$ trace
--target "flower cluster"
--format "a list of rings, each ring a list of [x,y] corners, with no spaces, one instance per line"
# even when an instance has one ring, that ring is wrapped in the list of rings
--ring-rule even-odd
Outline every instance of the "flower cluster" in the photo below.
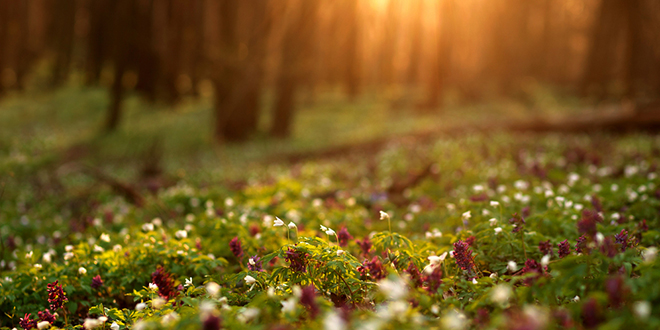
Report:
[[[371,261],[364,260],[363,265],[358,267],[357,269],[363,277],[371,276],[370,277],[375,280],[379,280],[385,278],[387,275],[383,266],[378,257],[374,256]]]
[[[35,328],[37,328],[37,320],[32,320],[31,317],[31,313],[26,313],[24,317],[20,319],[19,325],[20,325],[23,329],[28,330]]]
[[[553,254],[553,250],[552,245],[549,240],[546,241],[541,241],[539,244],[539,248],[540,252],[544,255],[548,255],[552,256]]]
[[[521,230],[523,229],[523,225],[525,224],[525,221],[522,216],[521,216],[516,213],[514,213],[509,221],[514,227],[512,231],[513,233],[517,233]]]
[[[628,234],[627,230],[623,229],[622,229],[619,234],[615,234],[615,241],[617,244],[621,244],[621,252],[625,252],[628,247],[628,242],[629,244],[628,238]]]
[[[596,224],[601,221],[601,219],[597,212],[588,210],[584,210],[582,216],[581,220],[577,223],[578,231],[581,234],[586,235],[591,237],[595,236],[597,231]]]
[[[263,271],[262,265],[261,258],[256,255],[255,255],[251,257],[250,257],[248,261],[247,268],[251,271]]]
[[[454,256],[456,263],[460,268],[464,270],[471,271],[474,265],[473,259],[472,252],[469,247],[469,246],[466,242],[459,240],[453,244],[454,248]]]
[[[49,304],[50,302],[50,309],[55,311],[63,307],[63,304],[68,301],[68,299],[62,287],[59,283],[57,279],[56,281],[47,285],[48,299]]]
[[[362,240],[356,240],[357,245],[360,247],[364,255],[369,254],[369,252],[372,246],[372,244],[368,237],[366,237]]]
[[[169,299],[175,297],[178,293],[176,290],[174,281],[172,278],[171,274],[164,270],[162,266],[158,266],[156,271],[152,273],[152,281],[157,287],[159,296],[165,299]]]
[[[570,255],[570,245],[568,242],[568,240],[561,241],[563,242],[558,243],[558,254],[560,258],[564,258],[566,256]]]
[[[240,259],[243,255],[243,250],[241,244],[241,243],[238,237],[234,237],[229,243],[229,246],[232,253],[237,259]]]
[[[304,306],[305,306],[310,313],[311,318],[314,320],[320,311],[320,307],[316,301],[316,288],[312,285],[308,285],[310,286],[303,287],[301,291],[300,302]]]
[[[103,286],[103,281],[100,276],[101,275],[97,275],[94,277],[93,278],[90,286],[94,289],[97,289]]]
[[[346,228],[347,227],[343,227],[337,234],[338,240],[339,240],[339,244],[341,247],[345,247],[348,243],[349,240],[353,239],[353,235],[352,237]]]
[[[295,271],[303,273],[306,272],[306,269],[308,261],[307,259],[308,255],[306,253],[302,253],[292,249],[288,249],[286,253],[285,259],[290,263],[290,268]]]
[[[42,321],[46,321],[52,324],[56,319],[55,315],[51,314],[49,309],[45,309],[44,311],[39,311],[38,314],[40,320]]]

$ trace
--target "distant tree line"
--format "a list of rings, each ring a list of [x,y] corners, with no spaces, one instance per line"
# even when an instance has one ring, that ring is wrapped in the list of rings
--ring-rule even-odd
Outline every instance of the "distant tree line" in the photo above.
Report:
[[[465,98],[479,98],[490,93],[516,95],[535,83],[550,84],[600,99],[614,97],[637,98],[656,98],[660,92],[660,1],[648,0],[226,0],[0,0],[0,93],[25,90],[27,82],[46,88],[54,88],[69,82],[73,73],[81,73],[84,84],[106,86],[111,96],[105,126],[108,131],[116,129],[122,120],[122,101],[127,92],[136,91],[148,101],[175,104],[183,97],[197,97],[205,89],[214,91],[215,133],[220,141],[239,141],[247,139],[256,131],[264,89],[272,90],[274,94],[270,135],[277,137],[289,137],[300,89],[312,94],[321,86],[342,86],[351,100],[367,89],[397,95],[397,90],[408,88],[425,91],[426,98],[417,107],[421,112],[438,109],[447,90],[454,90]],[[39,81],[29,80],[36,67],[48,67],[49,76]]]

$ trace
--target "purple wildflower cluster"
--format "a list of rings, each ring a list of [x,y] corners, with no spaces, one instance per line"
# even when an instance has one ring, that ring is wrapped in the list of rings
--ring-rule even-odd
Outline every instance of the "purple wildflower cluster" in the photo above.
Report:
[[[237,259],[241,259],[243,255],[243,250],[241,244],[241,243],[238,237],[234,237],[229,243],[229,246],[232,253]]]
[[[365,260],[362,266],[357,266],[357,271],[360,272],[363,277],[370,277],[375,280],[379,280],[385,278],[387,274],[386,273],[384,268],[378,257],[374,256],[371,261]]]
[[[302,293],[300,298],[300,302],[309,312],[312,319],[316,318],[320,312],[320,308],[316,300],[316,290],[313,285],[309,285],[301,289]]]
[[[571,252],[569,251],[571,250],[570,245],[568,242],[568,240],[561,241],[563,242],[558,243],[558,254],[560,258],[563,258],[569,255],[570,255]]]
[[[162,266],[158,266],[156,271],[152,273],[152,282],[158,286],[158,292],[159,296],[165,299],[170,299],[176,296],[178,293],[176,290],[174,281],[171,276]]]
[[[518,233],[521,229],[522,230],[525,223],[525,221],[522,216],[521,216],[516,213],[514,213],[509,221],[514,227],[515,228],[511,231],[514,233]]]
[[[342,229],[338,231],[337,236],[339,241],[339,245],[342,247],[345,247],[348,243],[349,240],[353,239],[353,237],[348,231],[346,227],[342,227]]]
[[[97,276],[93,277],[91,284],[91,288],[96,289],[94,290],[101,288],[99,287],[103,286],[103,281],[100,276],[101,275],[95,275]]]
[[[461,240],[459,240],[453,244],[454,248],[454,257],[458,266],[462,269],[467,271],[471,271],[474,265],[472,253],[467,243]]]
[[[368,255],[370,250],[372,246],[372,244],[368,237],[366,237],[362,240],[356,240],[356,242],[361,249],[363,253],[363,254]]]
[[[253,271],[263,271],[262,262],[261,263],[261,258],[256,255],[253,255],[249,260],[247,266],[248,270]]]
[[[47,285],[48,299],[49,304],[50,302],[50,309],[55,311],[63,307],[63,304],[68,301],[68,299],[65,294],[61,285],[56,281]]]
[[[544,255],[548,255],[552,256],[553,254],[553,250],[552,245],[549,240],[546,241],[541,241],[539,244],[539,248],[540,252]]]
[[[20,319],[19,325],[24,329],[27,330],[34,329],[32,328],[37,328],[37,322],[39,321],[31,319],[31,313],[26,313],[24,317]]]
[[[307,259],[308,255],[306,253],[302,253],[292,249],[288,249],[286,253],[285,259],[290,263],[290,268],[295,271],[303,273],[306,272],[306,269],[308,261]]]

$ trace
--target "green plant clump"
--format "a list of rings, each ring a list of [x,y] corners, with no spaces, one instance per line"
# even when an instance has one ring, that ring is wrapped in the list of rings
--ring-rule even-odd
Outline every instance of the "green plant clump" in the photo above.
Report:
[[[660,139],[653,136],[567,136],[545,135],[515,136],[503,134],[446,139],[427,144],[402,141],[371,155],[307,161],[292,165],[271,164],[264,170],[247,173],[244,184],[204,184],[183,180],[150,196],[138,207],[108,191],[97,192],[86,214],[73,214],[71,204],[48,205],[28,191],[14,193],[1,210],[0,323],[3,329],[57,328],[68,329],[419,329],[660,329],[660,263],[658,259],[660,190],[658,175]]]

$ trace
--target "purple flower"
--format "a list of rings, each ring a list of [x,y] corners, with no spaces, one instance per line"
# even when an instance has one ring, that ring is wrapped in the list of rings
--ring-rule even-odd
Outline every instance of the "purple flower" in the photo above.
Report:
[[[532,259],[527,259],[529,260],[526,260],[524,268],[522,270],[522,274],[535,274],[537,275],[525,278],[525,284],[528,285],[532,285],[534,281],[540,277],[543,272],[543,270],[540,264],[536,261]]]
[[[50,304],[50,309],[55,311],[63,307],[63,304],[68,301],[68,299],[60,284],[59,285],[57,279],[55,282],[48,284],[47,283],[48,301]]]
[[[375,280],[379,280],[386,277],[386,274],[383,266],[377,256],[374,256],[371,261],[366,260],[363,262],[363,266],[359,266],[357,269],[361,274],[364,278],[368,275]]]
[[[410,261],[409,265],[405,272],[409,274],[411,279],[412,283],[414,283],[416,287],[418,287],[422,285],[422,281],[421,274],[419,270],[415,264],[411,261]]]
[[[552,243],[551,245],[550,240],[546,240],[548,241],[541,241],[539,244],[539,249],[543,255],[548,255],[552,256],[553,254]]]
[[[97,276],[93,277],[91,284],[91,286],[93,289],[97,289],[101,287],[103,285],[103,281],[100,276],[101,275],[95,275]]]
[[[587,328],[594,328],[598,326],[602,321],[600,306],[595,298],[590,298],[582,307],[582,313],[581,311],[582,321],[583,325]]]
[[[39,311],[38,314],[40,320],[42,321],[46,321],[52,324],[56,319],[56,317],[52,314],[51,314],[49,309],[45,309],[44,311]]]
[[[600,247],[600,251],[605,255],[606,255],[611,258],[615,256],[618,252],[615,244],[612,238],[613,237],[605,237]]]
[[[473,267],[473,259],[472,252],[469,248],[469,246],[466,242],[459,240],[453,244],[454,248],[454,256],[456,263],[460,268],[464,270],[471,271]]]
[[[570,255],[570,246],[568,242],[568,240],[561,241],[563,242],[558,243],[558,254],[560,258]]]
[[[172,278],[171,274],[164,270],[162,266],[158,266],[156,271],[152,273],[152,282],[158,286],[158,292],[159,296],[165,299],[170,299],[176,296],[178,293],[176,290],[174,281]]]
[[[300,303],[308,309],[310,313],[312,319],[315,319],[320,311],[320,307],[316,301],[316,289],[312,284],[303,288],[302,289],[302,293],[300,299]]]
[[[434,267],[432,273],[426,276],[425,276],[424,280],[427,284],[427,288],[426,288],[429,293],[436,293],[439,287],[442,282],[442,275],[443,277],[442,268],[440,267]]]
[[[255,255],[248,259],[248,261],[247,268],[251,271],[263,271],[262,264],[261,260],[259,259],[261,258],[256,255]]]
[[[243,254],[243,250],[241,246],[241,243],[238,237],[234,237],[229,243],[230,249],[234,256],[239,259],[241,258]]]
[[[290,263],[290,268],[295,271],[303,273],[306,272],[306,267],[308,262],[307,257],[308,255],[297,251],[292,249],[288,249],[286,253],[285,259]]]
[[[356,242],[361,249],[364,255],[369,254],[372,244],[367,236],[362,241],[358,240]]]
[[[341,247],[345,247],[350,239],[353,239],[353,235],[352,237],[346,228],[347,227],[343,227],[337,234],[338,240],[339,240],[339,244]]]
[[[205,330],[217,330],[221,329],[222,322],[221,321],[220,317],[216,316],[217,315],[209,314],[204,320],[202,325],[202,329]]]
[[[616,308],[621,307],[628,293],[628,289],[625,285],[624,280],[622,276],[617,276],[608,279],[605,283],[605,288],[608,295],[609,301],[611,306]]]
[[[24,317],[20,319],[19,325],[23,328],[23,329],[28,330],[35,328],[37,328],[37,320],[32,320],[31,317],[31,313],[26,313]]]
[[[624,229],[622,229],[620,233],[615,235],[615,241],[617,244],[621,244],[621,248],[622,252],[625,252],[628,247],[628,232]]]
[[[588,210],[584,210],[582,216],[581,220],[577,224],[579,234],[585,234],[591,237],[595,235],[597,231],[596,224],[601,221],[601,219],[597,212]]]
[[[575,251],[578,253],[582,253],[585,248],[586,250],[586,243],[587,239],[585,235],[587,234],[581,236],[577,239],[575,247]]]
[[[512,231],[513,233],[517,233],[518,232],[522,229],[525,222],[522,216],[521,216],[516,213],[515,212],[510,220],[509,218],[509,222],[514,225],[514,229]]]

